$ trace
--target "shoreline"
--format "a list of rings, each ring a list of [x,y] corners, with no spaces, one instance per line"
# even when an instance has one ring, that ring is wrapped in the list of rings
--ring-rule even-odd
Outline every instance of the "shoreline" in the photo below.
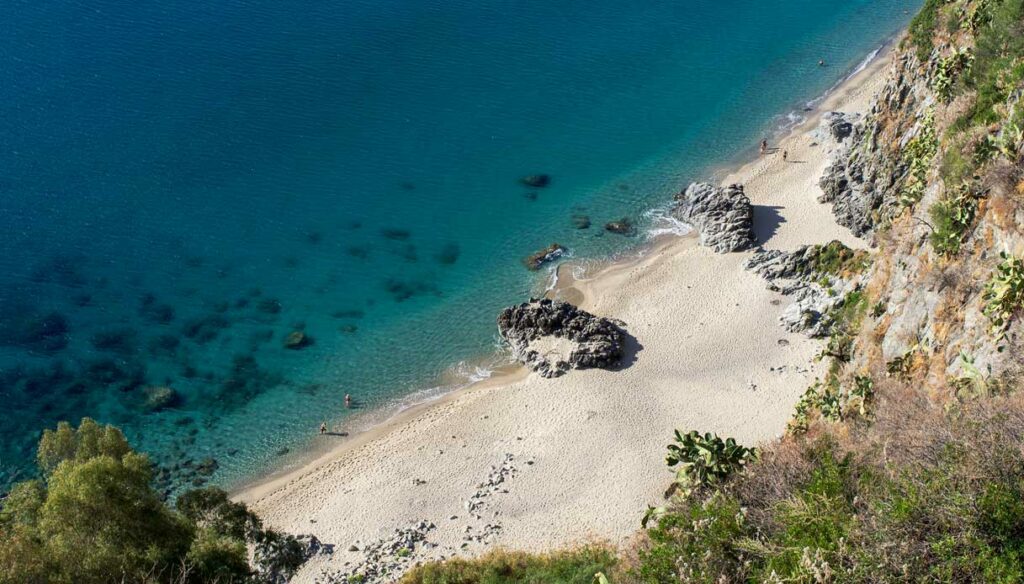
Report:
[[[348,440],[341,444],[317,446],[313,440],[300,452],[283,460],[274,468],[230,485],[229,492],[234,497],[243,497],[253,490],[327,461],[376,437],[413,416],[424,408],[441,404],[462,392],[516,382],[526,377],[530,372],[520,364],[513,362],[494,367],[487,378],[444,389],[435,395],[394,407],[393,411],[367,412],[365,417],[383,413],[380,417],[366,425],[360,425],[358,417],[354,419],[356,430],[344,433]],[[556,265],[550,277],[555,281],[546,286],[544,296],[566,300],[586,310],[585,299],[553,295],[551,293],[568,287],[563,277],[573,278],[572,273],[584,261],[591,263],[583,281],[593,280],[602,272],[617,265],[625,267],[641,262],[648,254],[693,237],[693,234],[681,235],[662,234],[624,250],[615,256],[601,259],[587,258],[571,259]],[[804,109],[801,113],[809,114],[792,126],[777,125],[771,136],[773,142],[780,142],[790,135],[814,128],[826,110],[821,107],[859,77],[882,69],[901,35],[895,35],[882,43],[825,92],[805,103],[811,110]],[[752,146],[728,162],[708,166],[708,182],[725,184],[739,169],[760,159],[756,147]],[[495,355],[481,355],[476,362],[484,362]],[[778,119],[795,114],[794,110],[787,114],[779,114]],[[468,366],[473,367],[475,362],[467,362]],[[450,371],[462,363],[450,367]]]
[[[233,498],[248,502],[273,525],[297,532],[311,532],[338,548],[331,558],[315,560],[295,581],[311,581],[318,569],[336,569],[359,556],[346,550],[352,538],[367,542],[424,515],[438,526],[438,547],[421,560],[482,551],[481,545],[463,546],[448,524],[475,530],[474,521],[462,518],[459,490],[470,491],[499,453],[529,460],[517,468],[514,491],[525,493],[500,506],[494,501],[494,517],[504,516],[502,528],[485,542],[516,549],[537,549],[597,538],[620,543],[636,529],[644,501],[653,503],[669,477],[659,461],[671,426],[702,423],[704,430],[730,434],[752,444],[779,434],[816,367],[810,360],[818,343],[787,333],[777,324],[778,298],[739,266],[749,253],[715,255],[695,244],[695,237],[665,236],[630,250],[626,259],[597,263],[576,280],[572,273],[577,262],[561,263],[554,294],[601,316],[625,317],[628,329],[642,345],[635,363],[620,372],[574,371],[556,380],[545,380],[516,365],[477,382],[410,406],[337,445],[314,450],[296,467],[279,469],[232,490]],[[755,231],[764,247],[787,249],[837,238],[862,248],[866,245],[834,224],[829,209],[812,198],[826,153],[809,136],[826,110],[861,110],[883,80],[894,42],[884,43],[876,56],[817,100],[805,119],[788,130],[778,145],[791,150],[791,163],[782,163],[776,155],[760,156],[717,168],[712,175],[723,183],[742,182],[755,206]],[[582,482],[595,472],[589,450],[614,455],[619,480],[635,480],[639,493],[621,493],[614,506],[600,497],[608,491]],[[553,462],[569,469],[556,476],[525,478]],[[615,428],[598,437],[587,423],[595,418]],[[643,402],[606,391],[621,385],[641,396]],[[785,362],[773,378],[765,379],[762,364]],[[724,311],[705,322],[703,303]],[[677,363],[680,354],[707,359],[706,363]],[[464,456],[443,458],[459,443]],[[730,388],[708,395],[707,385]],[[422,473],[424,486],[409,486]]]

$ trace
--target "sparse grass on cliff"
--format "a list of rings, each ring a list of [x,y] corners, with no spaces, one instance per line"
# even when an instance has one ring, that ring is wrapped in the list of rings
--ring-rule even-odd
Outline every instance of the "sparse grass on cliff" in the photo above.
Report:
[[[475,559],[455,559],[442,563],[432,563],[413,569],[402,578],[401,584],[549,584],[553,583],[576,584],[593,584],[596,573],[610,573],[618,561],[615,554],[610,548],[598,545],[589,545],[577,549],[540,555],[497,550]]]

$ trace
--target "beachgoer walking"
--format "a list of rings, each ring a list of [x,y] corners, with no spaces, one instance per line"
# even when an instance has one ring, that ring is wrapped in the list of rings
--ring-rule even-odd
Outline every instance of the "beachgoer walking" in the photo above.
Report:
[[[320,434],[323,435],[327,433],[327,426],[326,422],[322,422],[320,426]]]
[[[344,401],[346,409],[352,408],[351,407],[352,402],[350,394],[346,394],[344,398]]]
[[[788,158],[788,151],[784,150],[783,149],[782,157],[784,162],[786,162]]]
[[[760,154],[763,156],[767,151],[768,146],[768,142],[767,139],[762,139],[761,143],[760,144]]]

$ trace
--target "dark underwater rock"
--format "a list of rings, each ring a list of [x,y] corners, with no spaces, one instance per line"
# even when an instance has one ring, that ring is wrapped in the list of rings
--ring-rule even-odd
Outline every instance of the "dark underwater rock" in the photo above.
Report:
[[[550,175],[544,174],[534,174],[532,175],[528,175],[520,178],[519,182],[524,185],[533,188],[543,188],[549,185],[551,181]]]
[[[122,328],[110,329],[94,333],[90,338],[90,342],[95,349],[103,351],[108,351],[127,355],[134,353],[137,349],[137,334],[135,330],[123,326]]]
[[[456,263],[460,254],[460,249],[458,244],[454,243],[448,243],[443,246],[436,256],[438,263],[445,265],[452,265]]]
[[[680,220],[692,226],[699,232],[701,244],[712,249],[719,254],[744,250],[755,246],[756,242],[753,230],[753,210],[749,200],[744,193],[742,185],[730,185],[726,187],[716,187],[706,183],[693,183],[683,192],[676,195],[677,204],[672,214]]]
[[[577,229],[588,229],[591,225],[591,220],[589,216],[585,215],[572,215],[572,221],[573,227]]]
[[[389,228],[383,228],[380,232],[382,236],[386,239],[398,241],[407,241],[411,236],[411,232],[405,229]]]
[[[222,315],[216,314],[206,316],[190,320],[184,324],[182,332],[184,336],[198,343],[203,344],[212,340],[218,336],[220,332],[230,326],[230,321]]]
[[[610,369],[619,365],[624,355],[626,336],[621,324],[606,318],[595,316],[566,302],[547,299],[532,299],[526,303],[504,309],[498,317],[498,328],[501,335],[509,344],[516,359],[545,377],[556,377],[572,369],[595,368]],[[540,352],[537,348],[538,342],[547,337],[567,340],[572,346],[567,355],[559,355],[552,351]]]
[[[21,308],[12,308],[8,314],[0,315],[0,344],[7,344],[33,351],[52,353],[63,349],[68,345],[70,327],[68,319],[62,314],[58,312],[39,313]]]
[[[555,260],[564,255],[567,251],[564,247],[557,243],[552,243],[551,245],[530,255],[523,260],[524,265],[531,271],[535,271],[545,264]]]
[[[266,298],[259,301],[256,306],[258,311],[264,314],[275,315],[280,313],[283,307],[281,302],[275,298]]]

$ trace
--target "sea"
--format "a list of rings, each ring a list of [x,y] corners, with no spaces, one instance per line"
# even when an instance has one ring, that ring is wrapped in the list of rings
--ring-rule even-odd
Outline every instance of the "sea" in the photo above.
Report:
[[[158,485],[166,492],[203,484],[238,485],[320,445],[319,424],[349,435],[409,406],[486,377],[508,360],[495,331],[499,309],[542,293],[552,278],[550,268],[527,270],[522,258],[557,241],[569,251],[565,258],[600,260],[631,252],[657,234],[683,229],[666,218],[667,203],[691,181],[708,178],[711,168],[748,155],[762,137],[776,134],[906,25],[921,0],[711,0],[626,2],[619,0],[206,0],[0,0],[0,237],[0,486],[32,476],[36,443],[43,429],[85,417],[116,425],[158,465]],[[604,224],[625,218],[634,226],[631,235],[605,231]]]

